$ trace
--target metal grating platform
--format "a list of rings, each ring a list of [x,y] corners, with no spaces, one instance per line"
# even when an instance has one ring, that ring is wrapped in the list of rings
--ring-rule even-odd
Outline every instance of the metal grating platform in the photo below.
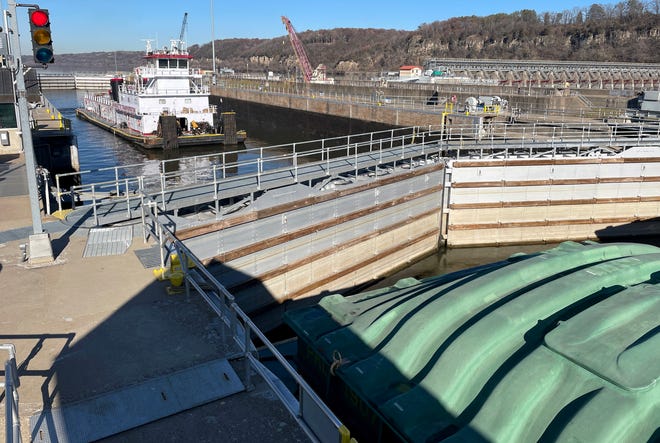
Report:
[[[226,359],[220,359],[108,393],[85,401],[39,412],[30,418],[31,441],[35,443],[80,443],[98,440],[145,424],[228,396],[244,390],[244,386]]]
[[[90,229],[85,249],[83,253],[83,257],[91,257],[102,256],[119,255],[124,254],[132,242],[133,234],[133,230],[132,226],[124,226],[120,227],[94,228]]]
[[[153,247],[145,249],[136,250],[134,251],[137,257],[144,267],[146,269],[152,268],[160,266],[160,249],[158,245],[154,245]]]

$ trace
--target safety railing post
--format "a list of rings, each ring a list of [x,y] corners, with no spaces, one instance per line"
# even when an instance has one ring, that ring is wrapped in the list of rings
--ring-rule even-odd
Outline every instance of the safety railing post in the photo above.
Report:
[[[294,152],[293,160],[294,174],[294,182],[297,183],[298,183],[298,157],[297,153]]]
[[[115,189],[117,197],[119,197],[120,193],[119,184],[119,179],[118,168],[116,167],[114,168],[115,176]]]
[[[127,212],[127,216],[130,220],[131,216],[130,200],[129,187],[129,181],[127,177],[125,180],[125,192],[126,198]]]
[[[401,157],[402,159],[405,158],[405,134],[401,136]]]
[[[57,192],[56,190],[58,209],[58,211],[61,215],[62,209],[61,193],[60,184],[60,179],[59,175],[56,175],[56,184]]]
[[[190,302],[190,283],[188,279],[189,278],[188,259],[187,254],[183,253],[182,251],[178,251],[178,255],[179,257],[183,275],[184,285],[185,283],[186,302]]]
[[[379,141],[379,164],[382,164],[383,154],[383,141],[381,138]]]
[[[214,206],[216,214],[216,218],[220,212],[219,207],[219,196],[218,191],[217,170],[217,165],[213,163],[212,172],[213,176],[214,198]]]
[[[358,162],[358,145],[356,142],[354,146],[355,148],[354,158],[355,168],[355,179],[357,183],[358,175],[358,169],[359,171]]]
[[[160,175],[161,196],[162,211],[166,211],[165,191],[166,183],[165,176],[163,172],[161,172]]]
[[[245,339],[243,344],[244,348],[244,365],[245,363],[244,371],[245,371],[244,375],[246,382],[246,388],[249,392],[253,387],[251,383],[251,374],[249,354],[251,353],[251,329],[249,324],[245,324]]]
[[[156,207],[154,208],[155,212],[153,215],[154,221],[157,225],[157,230],[158,240],[160,255],[160,264],[161,268],[165,268],[165,260],[164,245],[163,228],[161,224],[157,222],[158,215]]]
[[[18,387],[20,386],[20,382],[17,370],[15,348],[13,344],[0,344],[0,349],[6,350],[9,356],[4,365],[5,375],[5,379],[4,383],[0,383],[0,387],[4,386],[5,402],[5,433],[7,442],[18,443],[22,442],[20,430],[19,405]]]
[[[143,243],[147,243],[148,238],[146,226],[145,208],[144,193],[143,178],[141,175],[138,179],[138,183],[140,196],[141,222],[142,224],[143,238]]]
[[[257,189],[260,190],[261,188],[261,157],[257,158]]]
[[[422,142],[421,140],[422,150],[422,154],[425,154],[425,142],[426,132],[422,132],[421,134]]]
[[[46,214],[50,215],[51,213],[50,200],[51,192],[50,185],[49,174],[47,170],[43,169],[42,171],[42,175],[44,182],[44,199],[46,207]]]
[[[92,199],[93,213],[95,226],[99,226],[98,220],[95,191],[95,186],[93,183],[91,186]]]

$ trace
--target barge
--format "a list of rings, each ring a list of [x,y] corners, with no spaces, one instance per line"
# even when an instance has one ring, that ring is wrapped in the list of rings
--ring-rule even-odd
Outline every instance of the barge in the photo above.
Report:
[[[393,286],[347,297],[337,294],[326,296],[316,305],[284,313],[284,319],[298,337],[297,365],[303,376],[359,441],[382,442],[480,441],[497,442],[564,441],[657,441],[660,422],[658,347],[660,343],[660,286],[656,275],[660,265],[660,247],[630,243],[603,244],[566,242],[543,253],[513,256],[504,261],[421,280],[406,278]]]
[[[244,142],[247,136],[245,131],[236,130],[235,114],[231,112],[219,114],[216,106],[209,103],[209,87],[203,84],[201,71],[190,68],[191,55],[187,52],[185,43],[180,40],[171,40],[170,47],[155,51],[148,40],[144,58],[147,64],[136,68],[131,75],[111,79],[111,90],[106,93],[87,93],[83,99],[83,107],[76,110],[77,116],[144,148],[151,149],[168,149],[189,146],[221,144],[236,144]]]

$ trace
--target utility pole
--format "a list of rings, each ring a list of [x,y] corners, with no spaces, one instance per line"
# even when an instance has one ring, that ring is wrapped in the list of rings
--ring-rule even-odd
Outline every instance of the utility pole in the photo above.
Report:
[[[49,234],[43,231],[36,174],[36,164],[27,101],[27,93],[25,85],[22,62],[16,10],[16,6],[26,6],[38,8],[38,5],[30,5],[16,4],[15,0],[8,0],[9,29],[7,30],[10,42],[10,50],[9,61],[15,77],[16,85],[16,97],[18,108],[20,131],[24,154],[33,230],[33,234],[29,236],[28,248],[30,264],[48,263],[54,260]]]

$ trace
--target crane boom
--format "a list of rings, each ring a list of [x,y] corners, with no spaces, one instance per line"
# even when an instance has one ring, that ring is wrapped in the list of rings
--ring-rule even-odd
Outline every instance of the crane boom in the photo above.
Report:
[[[281,16],[282,23],[284,24],[288,32],[292,46],[302,70],[304,78],[306,83],[310,83],[312,76],[312,68],[302,43],[298,37],[294,28],[289,19],[285,16]]]
[[[185,30],[187,23],[187,19],[188,13],[186,12],[185,11],[184,15],[180,33],[179,41],[183,41]]]

